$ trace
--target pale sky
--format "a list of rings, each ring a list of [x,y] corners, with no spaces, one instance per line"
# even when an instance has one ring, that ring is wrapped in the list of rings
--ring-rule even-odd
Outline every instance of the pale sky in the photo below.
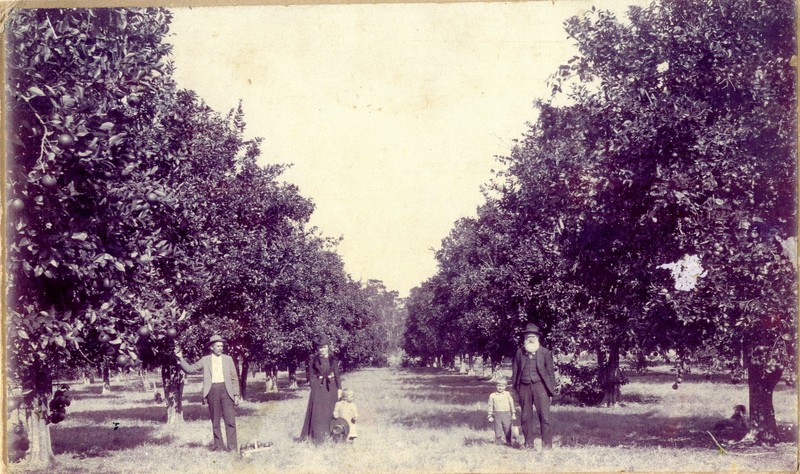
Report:
[[[313,200],[316,207],[311,222],[326,236],[345,238],[337,249],[354,280],[379,279],[402,296],[436,272],[434,253],[459,217],[473,216],[483,200],[479,187],[489,181],[498,165],[493,156],[508,154],[513,140],[526,130],[525,122],[534,121],[533,100],[549,97],[545,80],[576,52],[563,29],[563,20],[597,5],[623,14],[629,1],[591,2],[569,0],[560,2],[280,6],[175,8],[170,40],[174,45],[175,78],[180,86],[194,90],[215,109],[224,114],[243,100],[248,135],[264,137],[261,163],[293,163],[283,179],[298,185],[302,195]]]

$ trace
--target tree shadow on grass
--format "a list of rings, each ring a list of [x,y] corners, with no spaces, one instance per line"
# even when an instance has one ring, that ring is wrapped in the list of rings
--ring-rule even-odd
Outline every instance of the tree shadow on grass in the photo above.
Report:
[[[623,391],[620,402],[625,403],[650,404],[658,404],[662,401],[663,397],[655,395],[636,393],[627,393]]]
[[[119,426],[115,428],[110,426],[79,426],[75,427],[61,427],[51,430],[52,443],[54,454],[58,455],[65,454],[72,454],[75,458],[98,457],[110,456],[110,452],[137,448],[144,444],[155,445],[169,444],[171,440],[170,436],[153,437],[155,427],[131,426]]]
[[[418,376],[419,371],[432,369],[413,368],[404,370],[408,375],[404,374],[401,383],[416,386],[404,396],[412,400],[419,401],[428,400],[457,405],[473,405],[477,402],[487,401],[490,394],[495,391],[495,385],[475,377],[457,373],[450,373],[434,372],[424,376]]]
[[[307,391],[299,390],[285,390],[275,393],[253,392],[247,393],[247,401],[254,402],[263,402],[278,401],[302,398]]]
[[[155,402],[151,396],[145,399],[130,400],[125,403],[132,405],[142,405],[156,407],[165,408],[166,406],[164,401],[159,402]]]
[[[652,370],[645,370],[643,371],[636,371],[626,372],[628,379],[633,382],[647,384],[670,385],[675,382],[676,377],[675,373]],[[730,375],[722,374],[715,374],[694,373],[682,375],[684,382],[703,382],[725,384],[730,384]]]
[[[650,369],[639,372],[635,371],[625,372],[631,382],[646,384],[665,385],[671,385],[675,382],[676,376],[674,373],[654,370]],[[705,383],[719,385],[729,385],[733,387],[747,387],[747,381],[744,380],[734,385],[731,381],[731,375],[727,373],[700,373],[682,374],[683,383]],[[775,388],[775,392],[788,391],[795,391],[797,387],[791,387],[784,382],[778,384]]]
[[[122,395],[114,393],[113,389],[105,394],[102,393],[102,384],[92,384],[94,385],[72,386],[71,385],[70,390],[73,396],[81,399],[90,398],[120,398]]]
[[[146,391],[140,385],[136,386],[123,382],[112,382],[109,391],[105,394],[102,393],[103,388],[102,383],[98,383],[87,385],[71,385],[71,391],[75,394],[83,397],[93,395],[106,397],[109,396],[123,396],[114,394],[125,394],[133,392],[146,393]]]
[[[606,413],[594,411],[590,412],[577,410],[556,411],[552,415],[552,425],[559,444],[563,446],[583,446],[588,445],[610,447],[629,446],[679,448],[703,448],[716,449],[716,445],[708,432],[713,432],[716,424],[722,420],[715,416],[699,417],[695,416],[673,417],[656,416],[656,411],[634,414]],[[784,442],[795,442],[790,436],[780,440]],[[783,434],[788,430],[779,429]],[[536,430],[538,430],[538,420],[536,420]]]
[[[490,393],[494,391],[490,388],[482,387],[468,387],[470,388],[450,389],[427,389],[406,393],[404,397],[416,402],[432,401],[433,402],[454,405],[469,406],[478,403],[487,403]]]
[[[442,372],[426,374],[420,374],[418,371],[422,369],[401,369],[402,383],[407,384],[419,384],[446,387],[480,386],[493,388],[494,384],[487,380],[474,375],[461,374],[457,372]]]
[[[267,393],[255,391],[248,392],[245,400],[249,402],[260,403],[264,402],[288,400],[302,397],[308,391],[289,389],[274,393]],[[146,398],[127,401],[128,404],[146,406],[158,408],[166,408],[165,401],[155,402],[152,396]],[[193,392],[190,394],[184,394],[183,401],[185,407],[194,404],[201,405],[201,397],[199,393]],[[159,390],[159,392],[163,398],[163,393]]]
[[[719,421],[719,417],[670,417],[656,416],[656,411],[634,414],[606,413],[594,411],[564,410],[553,413],[554,434],[559,440],[561,446],[581,446],[588,445],[613,447],[620,446],[668,447],[677,448],[702,447],[713,447],[713,442],[705,431],[711,430],[715,423]]]
[[[654,409],[646,413],[621,413],[617,411],[566,406],[554,406],[551,416],[551,424],[558,444],[565,446],[583,446],[588,445],[609,447],[628,446],[687,448],[691,447],[717,449],[709,433],[720,419],[716,416],[696,417],[663,416]],[[484,409],[468,408],[482,403],[495,388],[487,382],[462,374],[442,372],[438,369],[410,368],[399,371],[402,382],[414,386],[405,397],[417,402],[418,409],[415,413],[401,412],[391,421],[408,428],[446,429],[464,427],[480,431],[492,429],[487,423]],[[622,402],[656,405],[662,402],[662,397],[623,392]],[[645,383],[665,383],[673,378],[672,374],[654,372],[645,377]],[[781,425],[782,442],[791,442],[797,438],[795,425]],[[534,416],[535,433],[539,433],[538,417]],[[705,380],[704,374],[699,374],[689,379]],[[426,405],[426,401],[435,402]],[[637,375],[636,382],[641,381]]]
[[[630,446],[717,449],[707,431],[711,431],[720,418],[715,416],[703,417],[681,417],[657,415],[655,410],[645,413],[624,413],[559,405],[553,407],[552,424],[557,443],[566,446],[582,446],[589,445],[609,447]],[[414,387],[404,396],[419,403],[420,410],[414,414],[403,413],[392,421],[406,427],[445,428],[466,427],[478,430],[489,430],[483,410],[469,409],[468,406],[483,402],[494,389],[490,383],[472,376],[430,368],[405,368],[398,371],[400,382]],[[649,384],[674,384],[674,374],[667,372],[647,371],[630,375],[633,382]],[[684,375],[684,382],[716,384],[729,384],[728,375],[699,373]],[[622,402],[655,405],[662,403],[663,396],[627,392],[623,391]],[[781,424],[779,428],[781,442],[797,442],[797,427],[792,424]],[[534,415],[535,432],[539,434],[538,418]],[[426,409],[425,401],[431,401],[434,411]],[[777,387],[776,392],[795,389],[791,387]],[[463,405],[454,410],[452,405]],[[436,402],[441,403],[439,410]]]
[[[149,407],[141,407],[103,410],[91,410],[78,412],[69,415],[72,419],[91,422],[96,424],[111,425],[115,422],[119,422],[121,427],[124,423],[124,420],[131,420],[160,423],[165,423],[167,414],[165,406],[154,405]],[[185,421],[207,420],[209,417],[208,407],[198,404],[184,403],[183,410],[183,416]],[[247,416],[255,414],[258,411],[254,408],[240,406],[236,410],[236,416]]]
[[[654,412],[646,414],[625,414],[586,412],[575,410],[562,411],[554,410],[551,414],[551,424],[554,436],[560,446],[602,446],[606,447],[629,446],[687,448],[691,447],[714,448],[713,442],[707,433],[719,419],[715,417],[655,417]],[[447,411],[443,410],[434,412],[422,411],[416,414],[396,418],[391,421],[407,428],[447,429],[458,428],[468,428],[489,433],[492,429],[483,410],[468,410]],[[534,432],[538,439],[540,431],[538,418],[534,412]]]
[[[121,395],[111,394],[97,394],[77,393],[73,393],[72,398],[76,400],[113,400],[121,398],[125,398]]]
[[[431,428],[438,429],[443,428],[466,427],[477,430],[488,430],[493,427],[487,422],[486,413],[484,410],[452,410],[448,411],[421,411],[417,413],[393,418],[392,421],[407,428]]]

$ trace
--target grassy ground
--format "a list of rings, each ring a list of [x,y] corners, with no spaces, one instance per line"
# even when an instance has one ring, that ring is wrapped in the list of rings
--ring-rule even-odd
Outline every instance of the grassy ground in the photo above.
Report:
[[[58,464],[53,472],[319,472],[323,471],[378,472],[683,471],[795,471],[797,467],[796,439],[770,448],[733,449],[721,455],[705,430],[731,414],[733,405],[747,402],[746,386],[688,378],[678,390],[671,390],[672,376],[655,370],[641,376],[631,376],[631,383],[623,387],[623,404],[614,408],[591,408],[554,405],[555,449],[547,453],[524,451],[492,444],[493,434],[485,416],[485,403],[494,386],[476,377],[430,369],[366,369],[344,375],[345,386],[354,389],[360,413],[359,438],[355,444],[315,446],[297,442],[307,402],[308,388],[263,394],[263,374],[250,384],[250,400],[243,402],[237,410],[238,441],[243,444],[256,439],[274,442],[272,449],[241,459],[207,449],[211,439],[207,408],[199,404],[200,379],[191,378],[187,388],[186,424],[173,428],[164,426],[165,410],[146,393],[117,384],[113,394],[101,395],[98,386],[73,386],[74,399],[67,419],[51,429]],[[797,393],[781,385],[774,396],[778,420],[787,433],[795,433],[797,416]],[[19,465],[11,465],[11,472],[23,472]]]

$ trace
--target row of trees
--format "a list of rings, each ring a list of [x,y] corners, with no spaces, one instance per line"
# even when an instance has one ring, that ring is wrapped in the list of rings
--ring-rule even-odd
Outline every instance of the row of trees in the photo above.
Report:
[[[54,378],[77,368],[141,367],[161,369],[169,421],[180,421],[183,374],[176,367],[173,352],[176,343],[195,358],[205,351],[204,343],[212,333],[222,334],[240,369],[243,389],[254,365],[274,374],[280,365],[292,371],[308,356],[314,334],[328,334],[346,367],[383,363],[398,307],[397,293],[387,290],[380,281],[355,282],[346,273],[332,241],[308,226],[314,204],[280,178],[285,165],[258,165],[260,139],[246,139],[242,106],[223,116],[209,108],[194,92],[179,89],[173,80],[169,45],[164,42],[172,16],[165,8],[142,9],[62,9],[14,10],[7,20],[7,199],[7,328],[11,386],[22,385],[29,461],[47,463],[52,460],[48,405]]]
[[[493,359],[514,354],[513,336],[530,320],[543,326],[548,343],[563,355],[597,354],[598,384],[608,404],[616,403],[622,381],[620,359],[627,355],[646,356],[676,351],[678,377],[700,359],[716,367],[747,372],[753,435],[761,442],[775,441],[777,430],[771,394],[782,376],[796,372],[796,94],[794,5],[792,1],[703,0],[660,0],[645,8],[631,7],[625,23],[606,11],[593,9],[564,23],[579,52],[551,77],[554,101],[536,103],[538,118],[508,156],[499,158],[504,167],[484,189],[485,200],[475,217],[458,220],[436,256],[440,267],[436,275],[410,293],[405,350],[416,356],[454,355],[466,352],[491,355]]]

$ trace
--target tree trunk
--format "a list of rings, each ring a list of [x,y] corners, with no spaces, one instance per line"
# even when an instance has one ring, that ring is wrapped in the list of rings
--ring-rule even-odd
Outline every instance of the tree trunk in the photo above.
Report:
[[[249,372],[250,361],[248,357],[244,357],[242,361],[241,373],[239,378],[240,386],[240,391],[241,399],[246,399],[246,391]]]
[[[141,367],[138,371],[139,376],[142,384],[142,388],[145,393],[152,393],[155,389],[155,384],[150,382],[147,378],[147,371]]]
[[[82,370],[81,371],[81,378],[84,385],[89,385],[94,382],[93,377],[91,373],[91,370],[84,369]]]
[[[293,361],[288,364],[288,368],[289,388],[292,389],[298,389],[296,370],[296,365]]]
[[[167,409],[166,424],[182,424],[184,421],[182,405],[182,394],[184,386],[185,375],[179,366],[173,360],[162,364],[161,371],[164,390],[164,398]]]
[[[29,409],[25,409],[25,430],[27,434],[29,442],[29,446],[24,458],[24,462],[26,466],[35,467],[45,467],[50,466],[55,459],[52,447],[49,425],[45,419],[47,411],[45,405],[35,402],[36,406],[33,410]]]
[[[491,375],[490,378],[491,381],[496,381],[501,375],[503,356],[500,354],[493,354],[489,356],[490,360]]]
[[[621,375],[619,363],[620,361],[620,351],[618,346],[613,345],[609,350],[608,358],[606,361],[604,353],[602,358],[605,362],[605,366],[601,366],[601,378],[603,385],[604,397],[602,403],[608,407],[615,406],[619,401],[621,397]],[[602,354],[599,351],[598,355]],[[597,360],[600,361],[600,356]]]
[[[110,377],[110,371],[109,367],[107,363],[103,363],[100,370],[103,381],[103,384],[101,392],[102,394],[106,394],[111,392]]]
[[[265,373],[266,384],[265,385],[265,393],[278,393],[278,386],[277,382],[278,374],[278,369],[276,365],[271,364],[267,364],[264,371]]]
[[[603,371],[606,365],[606,355],[604,351],[600,348],[597,348],[597,363],[598,367]]]
[[[488,381],[495,381],[498,375],[496,370],[494,361],[494,357],[488,356],[490,357],[484,356],[483,359],[483,375],[485,378],[487,364],[489,368],[489,376]]]
[[[753,439],[759,444],[775,444],[778,440],[778,432],[773,401],[773,392],[782,375],[782,370],[778,369],[773,372],[768,373],[763,365],[757,365],[747,360],[748,389],[749,395],[750,423],[750,431],[747,438]]]
[[[48,372],[37,364],[30,368],[29,376],[23,382],[23,390],[28,393],[24,399],[24,410],[25,414],[24,427],[29,443],[28,447],[23,457],[25,467],[45,468],[50,467],[55,459],[52,446],[48,421],[48,404],[52,391],[51,379]]]
[[[648,362],[646,358],[646,354],[644,350],[639,350],[637,354],[637,369],[641,371],[642,370],[646,369],[648,366]]]
[[[462,374],[466,374],[468,370],[467,368],[466,355],[461,353],[460,358],[460,368],[459,372]]]

